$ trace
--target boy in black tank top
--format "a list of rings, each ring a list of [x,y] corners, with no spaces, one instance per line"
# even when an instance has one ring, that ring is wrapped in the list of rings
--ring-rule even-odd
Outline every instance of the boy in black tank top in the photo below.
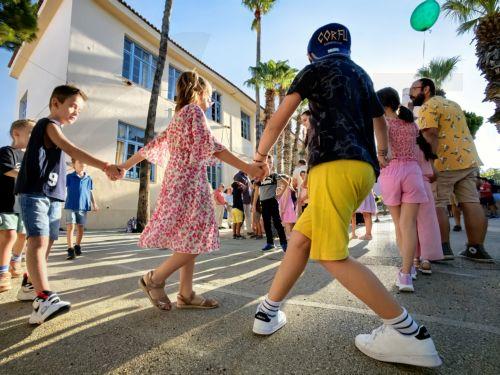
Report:
[[[70,303],[61,300],[55,292],[51,291],[48,280],[46,263],[52,244],[58,237],[59,223],[61,215],[62,204],[65,200],[66,182],[66,176],[65,153],[74,158],[104,171],[113,181],[124,173],[116,167],[94,157],[72,144],[62,133],[63,126],[73,124],[77,119],[87,99],[86,95],[78,88],[67,85],[55,87],[49,102],[50,113],[49,117],[40,119],[33,129],[19,173],[16,183],[15,193],[20,195],[20,200],[23,220],[25,224],[28,239],[27,256],[27,269],[36,293],[33,304],[33,311],[29,319],[29,324],[40,324],[47,320],[70,310]]]

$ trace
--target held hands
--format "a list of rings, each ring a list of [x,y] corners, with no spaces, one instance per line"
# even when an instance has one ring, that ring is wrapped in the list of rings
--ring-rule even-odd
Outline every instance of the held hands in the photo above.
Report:
[[[121,179],[125,176],[126,170],[120,166],[114,164],[106,167],[105,172],[107,176],[111,181],[115,181]]]
[[[248,165],[248,175],[257,180],[260,181],[266,177],[269,173],[269,170],[266,163],[255,162],[253,163]]]

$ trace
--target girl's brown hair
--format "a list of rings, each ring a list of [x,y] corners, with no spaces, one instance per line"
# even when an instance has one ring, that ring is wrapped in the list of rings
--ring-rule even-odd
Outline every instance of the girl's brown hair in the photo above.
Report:
[[[176,86],[176,106],[175,111],[177,112],[181,110],[184,106],[195,102],[197,95],[202,95],[208,92],[211,88],[210,84],[203,78],[193,71],[183,72],[179,77]]]
[[[17,120],[12,123],[10,129],[10,135],[13,139],[13,134],[14,130],[18,130],[23,129],[30,127],[32,128],[34,127],[36,123],[34,120],[28,119],[19,119],[21,120]]]

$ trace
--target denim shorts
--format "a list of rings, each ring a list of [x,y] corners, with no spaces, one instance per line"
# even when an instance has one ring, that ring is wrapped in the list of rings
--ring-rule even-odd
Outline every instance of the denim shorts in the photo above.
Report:
[[[63,202],[55,200],[44,195],[28,194],[21,194],[20,202],[22,210],[22,216],[26,229],[27,237],[48,237],[52,240],[57,240],[58,238],[61,215],[61,211]]]
[[[73,210],[65,209],[66,215],[66,224],[69,224],[86,225],[87,211],[79,210]]]

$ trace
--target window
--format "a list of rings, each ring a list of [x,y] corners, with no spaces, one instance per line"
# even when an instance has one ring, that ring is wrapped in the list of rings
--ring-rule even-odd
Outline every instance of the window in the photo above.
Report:
[[[124,44],[124,51],[122,71],[122,76],[148,89],[151,89],[157,64],[157,58],[135,43],[125,37]]]
[[[258,144],[263,133],[264,129],[264,125],[261,123],[260,122],[257,126],[257,138],[256,143]]]
[[[173,101],[175,100],[176,92],[176,84],[178,79],[182,72],[171,65],[169,65],[168,86],[168,96],[167,94],[168,99],[172,100]]]
[[[145,130],[120,122],[119,121],[118,128],[116,158],[116,163],[119,164],[125,161],[138,151],[140,148],[144,146],[144,138]],[[126,177],[132,179],[139,179],[140,165],[136,165],[127,172]],[[155,165],[151,164],[151,170],[150,179],[153,183],[155,180],[155,174],[156,170]]]
[[[222,121],[221,97],[221,96],[220,92],[214,91],[213,90],[212,97],[213,105],[207,110],[206,114],[207,118],[219,123],[223,122]]]
[[[250,116],[243,112],[241,112],[241,135],[244,139],[251,140],[250,128],[251,119],[250,121]]]
[[[207,174],[208,180],[210,184],[214,190],[221,184],[222,178],[222,164],[218,164],[214,166],[208,166],[207,169]]]
[[[25,119],[27,116],[27,96],[28,92],[26,91],[19,103],[19,119]]]

